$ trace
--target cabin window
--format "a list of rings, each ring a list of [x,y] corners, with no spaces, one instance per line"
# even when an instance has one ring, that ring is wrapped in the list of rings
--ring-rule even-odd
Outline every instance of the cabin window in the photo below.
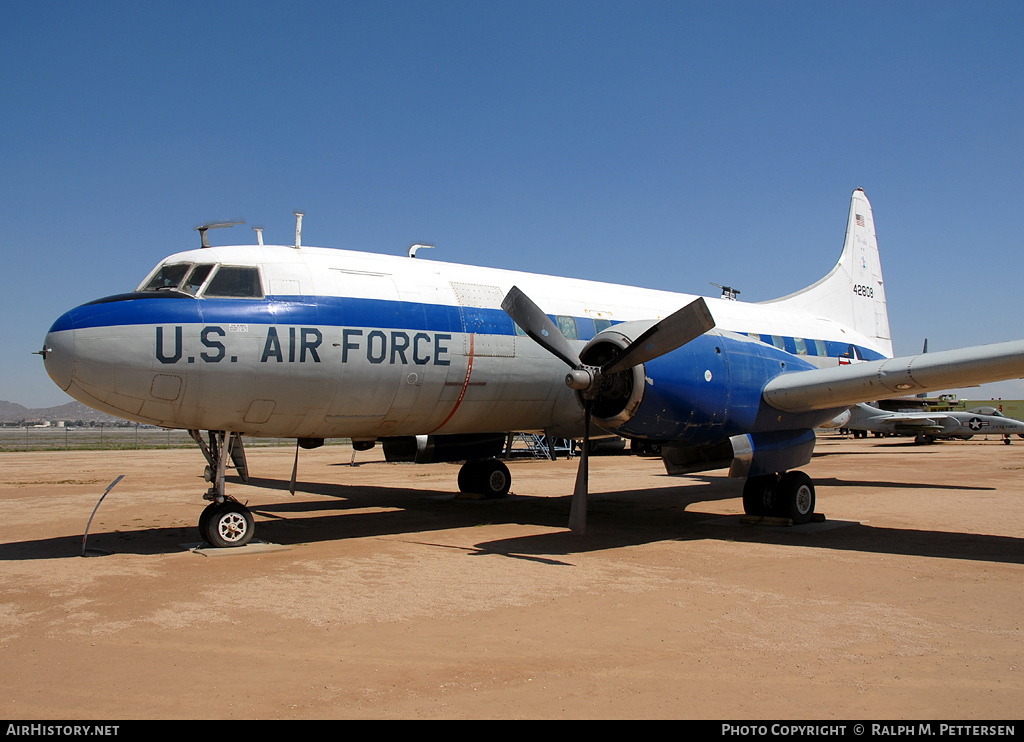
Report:
[[[516,335],[526,337],[527,333],[517,324],[513,322],[514,326]]]
[[[795,337],[794,339],[796,352],[797,355],[803,356],[808,354],[807,347],[804,338]]]
[[[193,265],[189,263],[163,265],[141,291],[151,291],[176,290],[184,278],[186,274]]]
[[[556,315],[558,330],[568,339],[577,339],[578,337],[576,322],[574,318],[570,316]]]
[[[781,350],[785,350],[785,345],[783,337],[775,335],[772,335],[771,338],[772,344],[777,348]]]
[[[213,264],[202,264],[195,267],[189,275],[182,289],[183,291],[192,295],[197,294],[202,285],[209,276],[214,266]]]
[[[611,321],[607,319],[594,319],[595,333],[599,333],[611,327]]]
[[[823,357],[827,357],[827,349],[824,341],[815,339],[814,343],[817,350],[817,355]]]
[[[258,267],[221,266],[210,281],[204,293],[204,297],[249,298],[263,298],[263,292]]]

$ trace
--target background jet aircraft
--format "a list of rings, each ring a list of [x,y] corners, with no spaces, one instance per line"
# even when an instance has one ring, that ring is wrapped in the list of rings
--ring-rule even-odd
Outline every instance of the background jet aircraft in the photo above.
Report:
[[[867,404],[859,404],[850,409],[850,420],[844,427],[854,430],[905,436],[914,436],[917,443],[930,443],[937,439],[957,439],[966,440],[975,435],[1002,435],[1005,443],[1010,444],[1012,434],[1024,435],[1024,422],[998,415],[967,411],[927,412],[889,412]]]
[[[73,397],[91,406],[134,421],[190,430],[209,462],[210,504],[199,518],[202,537],[219,546],[240,546],[253,537],[252,514],[224,491],[227,458],[245,475],[243,435],[297,438],[298,446],[315,447],[329,437],[349,437],[359,449],[380,443],[390,461],[464,461],[458,488],[500,497],[509,491],[510,474],[497,456],[509,431],[535,431],[584,441],[569,522],[576,533],[585,530],[589,437],[594,428],[660,446],[667,468],[675,474],[728,466],[731,476],[745,478],[744,505],[748,513],[781,515],[806,523],[816,508],[813,481],[796,468],[810,461],[818,428],[858,402],[1024,376],[1024,341],[894,359],[871,206],[860,188],[852,196],[843,251],[833,271],[808,288],[773,301],[753,304],[610,284],[367,253],[302,246],[298,221],[294,246],[203,247],[167,257],[130,293],[107,297],[68,311],[53,323],[41,351],[50,377]]]

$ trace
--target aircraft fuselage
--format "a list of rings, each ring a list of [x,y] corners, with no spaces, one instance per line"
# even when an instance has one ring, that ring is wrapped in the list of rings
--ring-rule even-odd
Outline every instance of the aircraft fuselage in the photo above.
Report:
[[[583,422],[579,406],[563,381],[565,367],[517,329],[499,304],[514,283],[536,298],[571,342],[581,348],[600,332],[636,320],[657,320],[695,297],[602,283],[332,249],[276,246],[235,246],[186,251],[164,260],[134,293],[111,296],[70,310],[55,322],[46,339],[48,372],[61,388],[90,406],[136,421],[177,428],[241,431],[255,436],[376,438],[389,436],[539,430],[566,437],[578,435]],[[830,321],[774,307],[713,299],[707,301],[719,327],[704,339],[736,358],[754,356],[782,371],[838,364],[841,357],[882,358],[870,339]],[[709,355],[690,348],[694,362],[681,365],[670,355],[647,364],[694,377],[685,384],[710,386],[732,374],[731,399],[709,413],[720,424],[730,416],[728,406],[741,401],[746,361],[729,368],[728,354]],[[206,277],[194,287],[152,287],[154,276],[192,271]],[[255,275],[212,292],[218,272]],[[751,377],[749,393],[758,400],[766,371],[759,369]],[[646,372],[650,394],[666,391]],[[679,430],[654,431],[650,437],[672,437]],[[747,410],[744,431],[758,413]]]

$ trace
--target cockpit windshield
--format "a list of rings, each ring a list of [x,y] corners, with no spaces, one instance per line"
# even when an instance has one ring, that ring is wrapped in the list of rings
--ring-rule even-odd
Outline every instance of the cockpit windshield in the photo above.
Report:
[[[180,264],[168,264],[161,266],[154,276],[140,291],[154,291],[177,290],[182,281],[193,266],[188,263],[182,263]]]
[[[198,293],[203,284],[209,276],[214,266],[213,264],[199,264],[190,273],[183,286],[182,290],[194,296]]]
[[[162,265],[145,285],[136,290],[142,292],[158,292],[165,291],[196,296],[205,288],[204,296],[232,298],[263,298],[263,293],[259,268],[252,266],[219,266],[212,264],[175,263]]]

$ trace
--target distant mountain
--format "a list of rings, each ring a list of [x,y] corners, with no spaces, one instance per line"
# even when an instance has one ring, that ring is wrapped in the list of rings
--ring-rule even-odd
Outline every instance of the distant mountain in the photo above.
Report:
[[[76,420],[102,422],[120,422],[121,418],[97,411],[78,401],[72,401],[59,406],[44,408],[29,408],[16,403],[0,400],[0,422],[17,422],[23,420],[68,420],[72,421]]]

